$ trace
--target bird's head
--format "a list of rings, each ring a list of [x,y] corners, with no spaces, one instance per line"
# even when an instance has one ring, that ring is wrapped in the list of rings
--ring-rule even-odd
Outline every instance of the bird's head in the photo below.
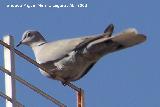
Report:
[[[17,46],[17,47],[23,44],[25,45],[32,46],[37,44],[46,42],[46,41],[42,35],[37,31],[33,31],[29,30],[31,31],[26,31],[24,32],[21,40]]]

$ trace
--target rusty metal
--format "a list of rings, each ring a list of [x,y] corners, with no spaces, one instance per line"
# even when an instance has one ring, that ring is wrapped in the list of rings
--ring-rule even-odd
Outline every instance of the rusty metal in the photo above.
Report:
[[[81,88],[80,92],[77,92],[77,107],[84,107],[84,92]]]

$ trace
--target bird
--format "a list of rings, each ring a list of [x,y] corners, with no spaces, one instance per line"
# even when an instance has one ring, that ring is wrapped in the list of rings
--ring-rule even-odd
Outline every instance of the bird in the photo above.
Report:
[[[54,80],[58,80],[59,81],[64,85],[69,82],[77,81],[78,80],[85,76],[96,63],[104,56],[111,53],[124,49],[134,46],[143,42],[146,40],[146,36],[143,34],[139,34],[135,28],[130,28],[120,33],[113,36],[112,36],[114,29],[114,25],[110,24],[104,31],[102,34],[86,36],[83,36],[75,38],[71,38],[59,40],[48,42],[46,40],[39,31],[33,30],[28,30],[23,33],[22,38],[17,46],[17,47],[23,44],[28,46],[31,47],[34,53],[37,64],[38,63],[49,71],[47,72],[40,69],[41,74],[45,76]]]

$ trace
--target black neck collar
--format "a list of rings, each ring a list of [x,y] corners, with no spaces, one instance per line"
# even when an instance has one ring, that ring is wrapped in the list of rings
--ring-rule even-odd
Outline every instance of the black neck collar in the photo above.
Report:
[[[46,43],[44,42],[38,45],[39,46],[44,45]]]

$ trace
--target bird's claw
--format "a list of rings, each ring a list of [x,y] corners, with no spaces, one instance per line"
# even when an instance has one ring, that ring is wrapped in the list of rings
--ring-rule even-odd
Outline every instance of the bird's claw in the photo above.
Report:
[[[68,85],[67,84],[66,80],[65,82],[61,81],[62,85],[64,86]]]

